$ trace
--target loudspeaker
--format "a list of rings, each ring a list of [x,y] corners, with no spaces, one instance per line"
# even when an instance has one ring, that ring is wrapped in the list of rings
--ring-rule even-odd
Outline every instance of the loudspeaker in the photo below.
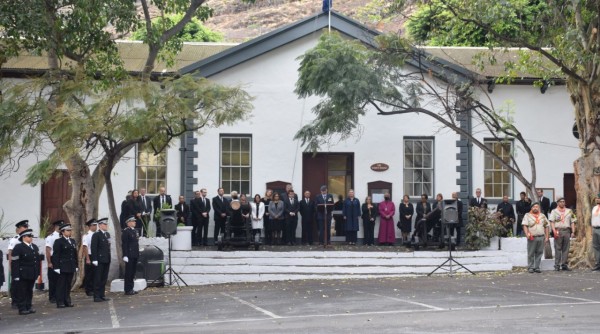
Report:
[[[160,222],[161,232],[164,237],[168,237],[177,233],[177,226],[176,211],[173,209],[162,209],[161,212]]]
[[[445,200],[444,203],[442,218],[444,223],[449,224],[454,224],[458,223],[458,210],[457,201],[455,200]]]

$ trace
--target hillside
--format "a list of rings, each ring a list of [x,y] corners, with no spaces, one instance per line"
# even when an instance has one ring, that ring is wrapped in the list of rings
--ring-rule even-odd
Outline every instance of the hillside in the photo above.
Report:
[[[228,42],[242,42],[269,32],[280,27],[322,11],[322,0],[258,0],[253,4],[246,4],[238,0],[209,0],[208,5],[215,9],[214,16],[205,23],[207,27],[223,33]],[[368,22],[370,16],[366,14],[366,8],[373,0],[333,0],[333,6],[334,10],[363,23],[374,29],[386,32],[396,32],[401,30],[404,20],[400,16],[384,22]]]

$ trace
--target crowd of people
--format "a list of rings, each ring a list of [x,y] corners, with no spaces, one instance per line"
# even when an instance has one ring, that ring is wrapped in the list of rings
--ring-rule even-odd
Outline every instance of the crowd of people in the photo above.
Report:
[[[75,306],[72,302],[70,294],[74,276],[78,273],[79,269],[78,247],[76,241],[71,237],[72,229],[71,225],[59,220],[52,223],[53,232],[45,238],[44,258],[37,245],[33,243],[33,230],[29,228],[28,220],[22,220],[16,224],[16,236],[10,239],[8,250],[9,276],[11,280],[10,293],[12,306],[21,315],[37,313],[32,304],[33,289],[36,281],[40,275],[41,263],[42,259],[47,260],[48,296],[50,303],[56,304],[57,308],[70,308]],[[87,296],[93,297],[93,302],[104,302],[110,300],[105,295],[106,286],[111,258],[111,237],[108,231],[108,218],[92,219],[87,222],[88,232],[82,239],[83,253],[85,257],[85,278],[83,283]],[[126,219],[126,227],[123,231],[121,240],[125,265],[125,273],[124,286],[125,295],[133,295],[138,293],[134,289],[134,280],[137,261],[139,254],[139,234],[135,228],[136,218],[132,216]],[[0,267],[0,287],[4,280],[4,270]]]
[[[251,223],[253,237],[262,238],[267,245],[295,245],[298,222],[301,217],[301,243],[305,245],[316,244],[330,244],[333,212],[339,210],[338,221],[342,223],[348,245],[356,245],[361,219],[364,236],[363,245],[375,245],[375,223],[379,219],[378,244],[383,245],[394,245],[396,241],[394,223],[396,207],[389,193],[384,194],[383,201],[375,204],[371,196],[367,196],[362,204],[352,189],[348,191],[347,198],[335,202],[326,185],[320,187],[320,193],[313,197],[310,191],[305,191],[300,198],[289,183],[284,192],[278,193],[268,189],[264,195],[256,194],[250,202],[245,194],[232,193],[226,197],[223,188],[218,188],[217,195],[210,199],[206,189],[198,190],[188,205],[182,195],[174,208],[179,223],[193,226],[192,243],[197,246],[208,245],[208,230],[211,210],[214,222],[214,241],[224,232],[228,218]],[[523,191],[520,195],[520,200],[515,203],[516,211],[505,195],[495,211],[516,225],[516,233],[527,237],[528,271],[532,273],[539,272],[545,243],[549,242],[550,235],[554,235],[555,259],[555,271],[569,271],[568,256],[571,238],[575,236],[577,219],[573,211],[565,206],[565,199],[560,197],[552,204],[540,188],[537,192],[539,202],[532,202]],[[45,240],[45,255],[49,288],[48,300],[59,308],[74,307],[70,295],[72,281],[79,268],[76,242],[71,237],[72,226],[61,220],[52,224],[53,231]],[[139,237],[144,225],[144,219],[172,206],[171,198],[161,186],[158,195],[151,199],[143,190],[133,190],[123,203],[121,216],[123,260],[125,264],[124,290],[126,295],[134,295],[134,280],[139,251]],[[33,235],[26,219],[16,224],[16,236],[10,239],[8,250],[12,303],[21,315],[35,313],[32,303],[32,292],[35,282],[40,275],[40,251],[32,241]],[[108,231],[108,218],[88,220],[88,231],[82,242],[85,259],[85,292],[96,302],[108,301],[105,290],[111,258],[110,249],[111,237]],[[399,220],[395,226],[401,231],[402,242],[407,242],[413,232],[423,229],[422,237],[439,237],[440,229],[435,229],[444,200],[442,194],[437,194],[434,204],[429,203],[427,194],[422,194],[420,202],[413,205],[408,195],[404,195],[398,207]],[[594,271],[600,271],[600,192],[592,211],[591,225],[593,232],[592,245],[595,258]],[[457,221],[449,232],[457,237],[457,244],[460,244],[463,205],[455,191],[450,202],[456,204]],[[481,189],[476,189],[475,196],[470,199],[469,207],[487,208],[488,202],[482,195]],[[4,269],[0,267],[0,286],[5,282]],[[157,222],[157,236],[161,233],[160,222]]]

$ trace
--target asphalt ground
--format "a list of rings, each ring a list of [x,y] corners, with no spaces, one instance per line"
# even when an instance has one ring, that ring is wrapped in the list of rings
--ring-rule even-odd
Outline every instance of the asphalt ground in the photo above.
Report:
[[[47,301],[47,294],[36,293],[34,299],[35,314],[21,316],[11,309],[8,297],[0,299],[0,333],[37,333],[52,332],[75,333],[209,333],[477,333],[598,333],[600,326],[600,273],[581,270],[532,274],[519,270],[506,273],[486,273],[475,275],[416,277],[340,280],[312,280],[216,285],[176,288],[151,288],[132,296],[107,292],[112,301],[97,304],[80,292],[73,294],[74,309],[58,309]]]

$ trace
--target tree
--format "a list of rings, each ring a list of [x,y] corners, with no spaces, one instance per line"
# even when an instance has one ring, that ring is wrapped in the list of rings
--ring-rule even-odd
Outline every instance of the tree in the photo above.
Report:
[[[600,0],[567,1],[511,0],[496,2],[480,0],[438,0],[448,9],[454,20],[464,24],[471,24],[483,30],[494,43],[500,47],[511,45],[527,49],[532,52],[521,54],[520,60],[504,63],[507,70],[507,80],[511,79],[511,73],[517,70],[535,75],[540,78],[536,85],[551,85],[554,78],[564,78],[573,108],[574,116],[579,134],[579,146],[582,154],[574,163],[577,197],[577,237],[573,247],[575,254],[571,261],[573,266],[589,267],[593,260],[593,255],[591,251],[591,211],[596,194],[600,191],[600,175],[597,171],[600,161],[600,71],[599,60],[600,34]],[[537,4],[538,11],[532,14],[530,21],[535,25],[525,25],[514,35],[503,34],[499,28],[507,21],[520,19],[517,14],[523,11],[532,4]],[[533,53],[554,66],[545,66],[539,61],[531,61]],[[400,11],[407,2],[403,0],[395,0],[395,9]]]
[[[497,41],[482,28],[475,24],[462,22],[458,18],[457,19],[441,0],[433,0],[431,1],[423,1],[418,5],[417,9],[408,19],[406,23],[406,27],[411,39],[420,44],[443,46],[497,46]],[[543,1],[529,1],[513,13],[512,19],[501,22],[496,27],[498,33],[508,36],[514,36],[518,35],[520,30],[526,28],[533,27],[538,23],[534,21],[540,10],[546,9],[546,3]]]
[[[159,84],[150,81],[157,55],[164,45],[194,17],[208,17],[210,10],[203,5],[205,0],[155,0],[151,2],[165,13],[184,12],[180,22],[163,30],[154,27],[148,15],[145,26],[154,32],[148,43],[150,51],[142,75],[136,78],[128,75],[123,68],[114,40],[128,33],[137,23],[134,2],[126,0],[73,0],[69,1],[47,0],[9,0],[0,3],[0,23],[5,37],[0,52],[0,61],[4,61],[22,52],[34,52],[47,55],[49,71],[39,78],[21,83],[3,80],[0,104],[0,160],[5,173],[19,168],[19,162],[31,154],[42,160],[28,171],[27,183],[34,184],[45,181],[59,165],[64,164],[68,170],[72,188],[71,198],[63,207],[74,227],[74,237],[80,241],[84,222],[98,214],[99,196],[106,183],[112,222],[115,227],[115,239],[120,240],[120,228],[110,179],[114,166],[135,144],[148,143],[158,152],[164,150],[172,139],[188,131],[198,131],[204,128],[228,124],[247,117],[251,109],[250,98],[243,90],[212,84],[207,80],[185,76],[177,80],[169,79]],[[118,258],[121,258],[120,242],[116,242]],[[142,0],[142,6],[147,13],[148,1]],[[109,25],[115,30],[113,34],[106,32]]]
[[[318,96],[323,99],[313,108],[316,118],[297,132],[295,138],[301,140],[312,151],[317,151],[321,143],[326,142],[335,136],[343,140],[355,134],[362,117],[373,111],[384,116],[418,113],[426,115],[470,141],[497,161],[527,187],[530,192],[535,192],[536,172],[535,160],[532,151],[506,111],[498,111],[480,101],[487,97],[485,90],[481,89],[478,78],[462,78],[438,65],[440,71],[437,77],[430,76],[430,70],[423,65],[428,62],[435,66],[435,61],[396,35],[377,36],[377,49],[373,50],[357,41],[349,41],[335,33],[321,35],[318,45],[300,57],[299,77],[295,88],[299,97]],[[469,117],[482,124],[496,140],[507,144],[512,141],[527,154],[531,175],[525,176],[512,153],[509,158],[502,157],[466,129],[461,127],[460,120]],[[417,70],[404,67],[410,61]]]

